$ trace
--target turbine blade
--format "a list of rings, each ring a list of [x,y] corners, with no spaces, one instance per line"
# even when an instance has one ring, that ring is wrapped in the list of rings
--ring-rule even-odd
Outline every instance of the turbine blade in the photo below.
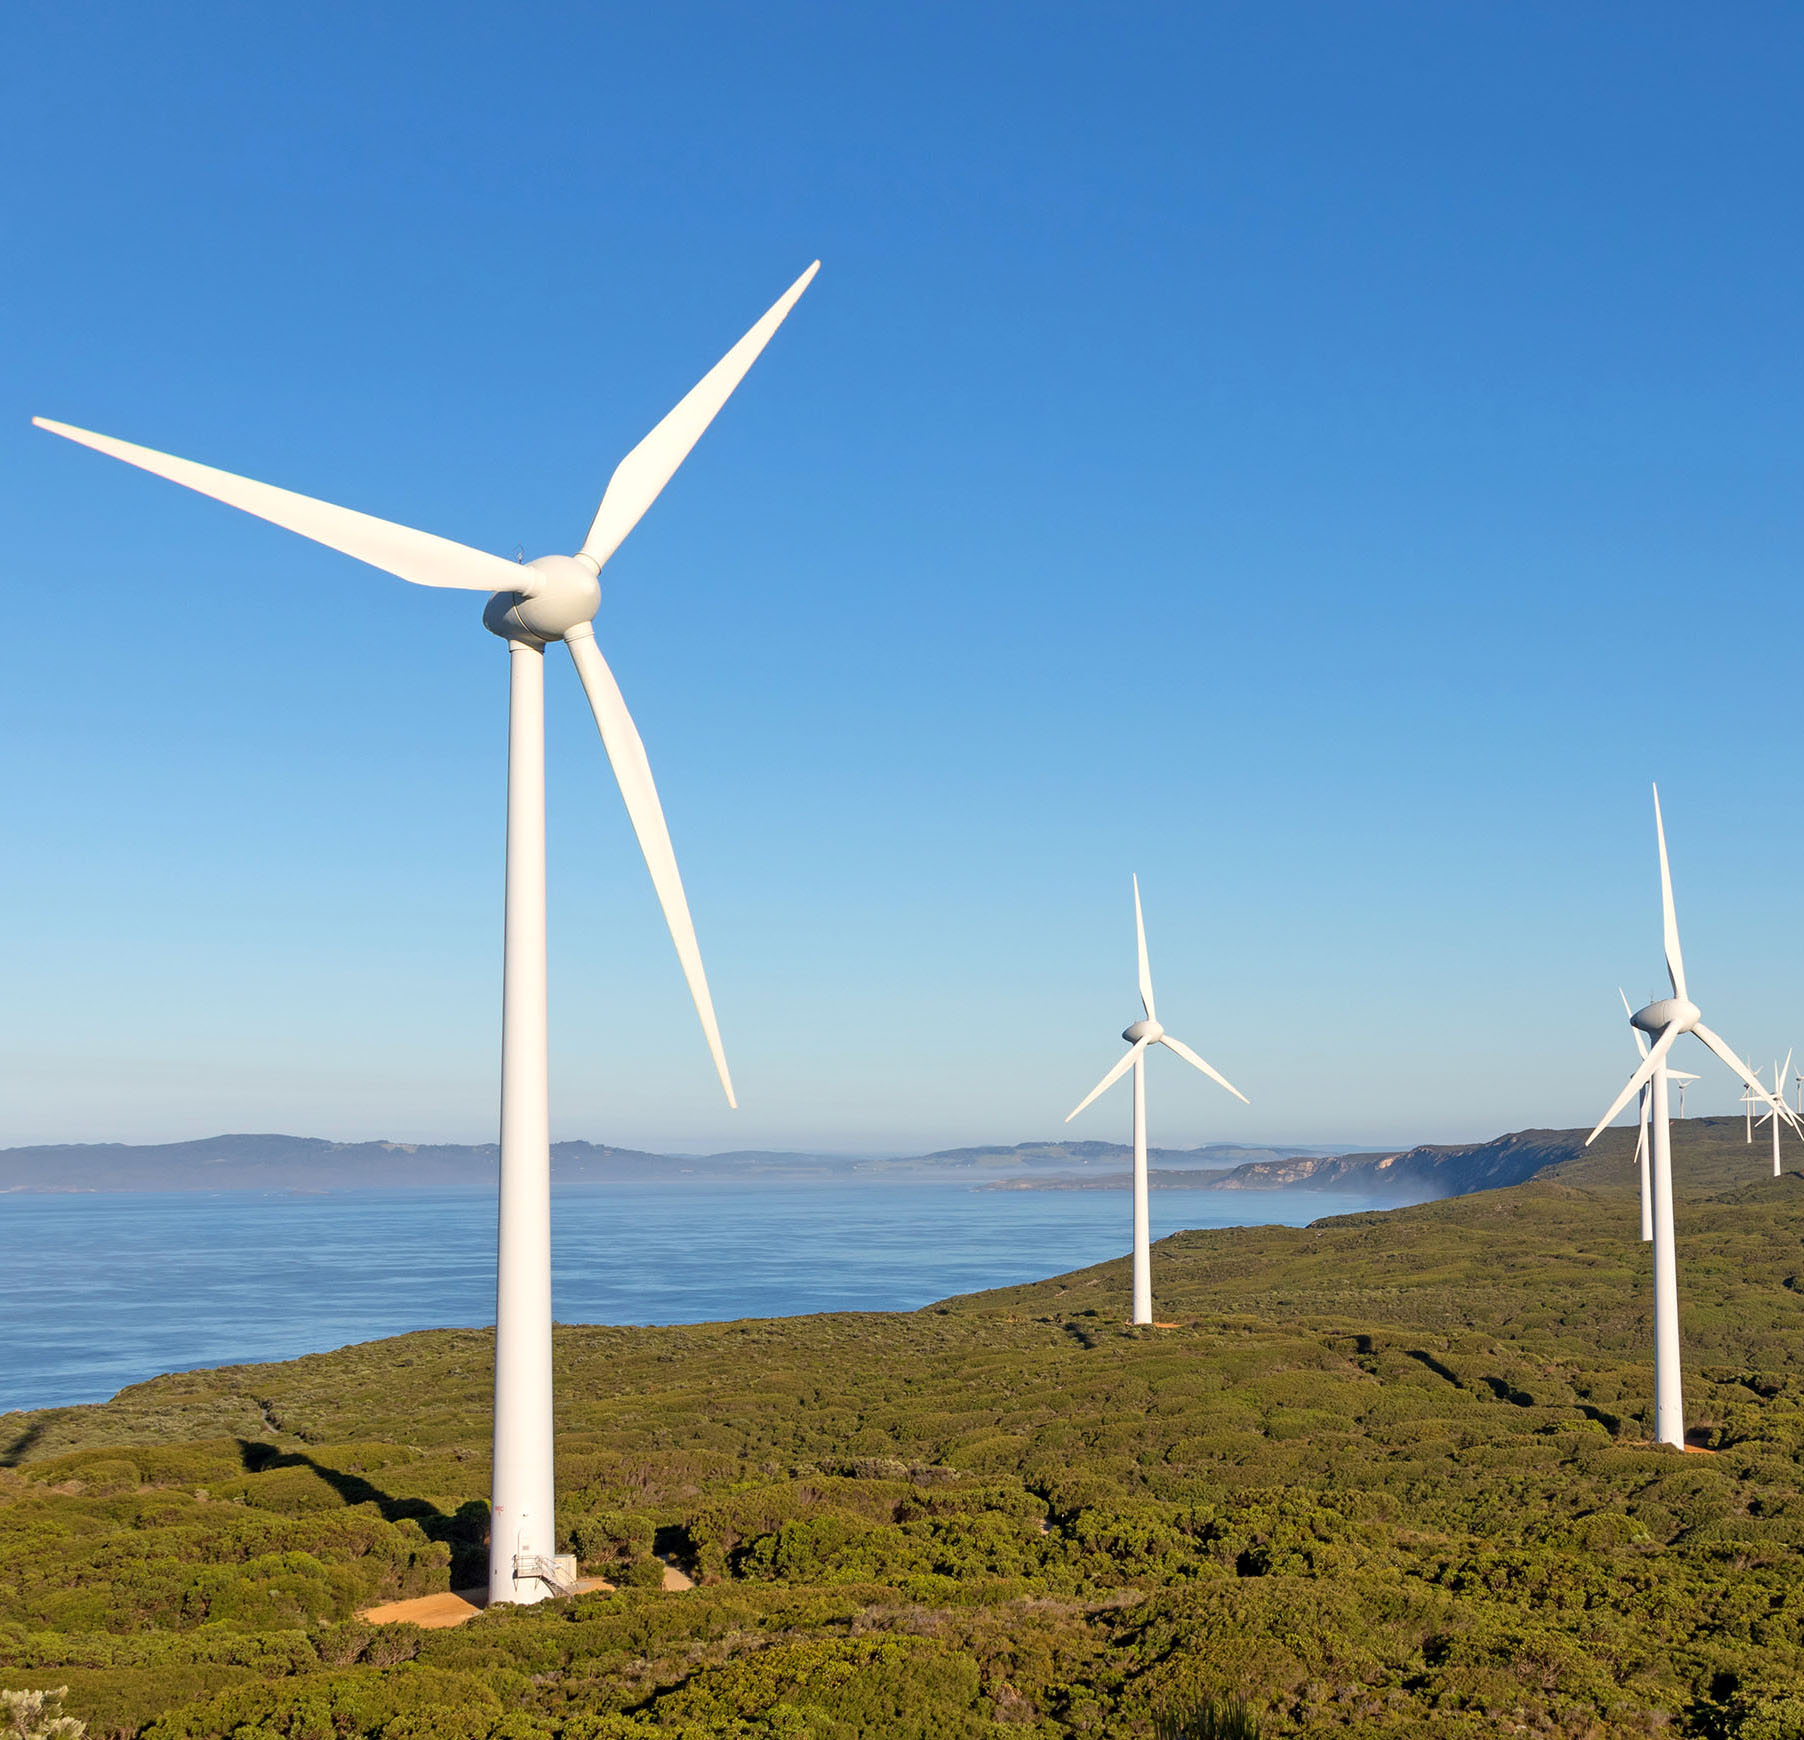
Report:
[[[1645,1058],[1648,1051],[1648,1041],[1645,1035],[1639,1028],[1630,1027],[1641,1056]],[[1626,996],[1626,992],[1619,985],[1619,993],[1626,1015],[1632,1019],[1633,1011]]]
[[[1634,1162],[1638,1165],[1647,1151],[1650,1137],[1651,1110],[1650,1105],[1650,1090],[1646,1085],[1639,1091],[1638,1116],[1639,1130]]]
[[[1669,1024],[1653,1043],[1648,1054],[1600,1122],[1587,1139],[1585,1145],[1589,1146],[1616,1117],[1632,1097],[1640,1091],[1651,1079],[1655,1069],[1668,1053],[1679,1034],[1677,1024]]]
[[[1683,962],[1679,939],[1663,821],[1656,784],[1654,794],[1662,891],[1664,949],[1674,997],[1688,1000]]]
[[[1143,1039],[1134,1043],[1130,1049],[1066,1118],[1065,1122],[1069,1123],[1125,1074],[1134,1062],[1147,1049],[1148,1041]]]
[[[34,425],[177,483],[416,584],[489,593],[530,590],[530,576],[515,563],[456,542],[200,464],[44,418],[33,418]]]
[[[657,498],[764,348],[820,267],[816,260],[750,330],[615,468],[579,554],[599,571]]]
[[[1138,955],[1139,989],[1146,1017],[1151,1020],[1156,1018],[1148,955],[1137,875],[1133,879]]]
[[[1700,1022],[1693,1027],[1694,1034],[1730,1068],[1751,1092],[1747,1097],[1781,1111],[1790,1123],[1797,1124],[1797,1117],[1770,1093],[1759,1080],[1713,1031]]]
[[[1251,1103],[1231,1083],[1185,1044],[1168,1034],[1163,1034],[1159,1042],[1165,1045],[1186,1061],[1208,1076],[1244,1103]]]
[[[682,882],[644,747],[611,671],[596,644],[589,624],[568,631],[565,639],[589,702],[644,856],[729,1106],[737,1104]]]

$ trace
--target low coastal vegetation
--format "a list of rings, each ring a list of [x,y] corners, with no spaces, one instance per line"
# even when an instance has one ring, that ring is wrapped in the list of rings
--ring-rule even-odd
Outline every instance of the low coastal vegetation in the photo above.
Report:
[[[1513,1188],[1311,1226],[1176,1234],[1155,1250],[1159,1330],[1124,1327],[1124,1262],[901,1314],[851,1314],[654,1329],[571,1327],[557,1333],[561,1534],[613,1589],[431,1631],[359,1620],[370,1604],[481,1581],[491,1344],[478,1332],[433,1332],[289,1362],[159,1378],[101,1405],[0,1418],[0,1686],[55,1690],[94,1740],[607,1740],[769,1735],[835,1740],[975,1740],[975,1736],[1670,1735],[1776,1740],[1804,1731],[1804,1181],[1767,1178],[1738,1121],[1691,1121],[1676,1130],[1687,1390],[1698,1455],[1650,1447],[1649,1282],[1624,1134]],[[694,1590],[664,1591],[667,1562],[696,1578]]]

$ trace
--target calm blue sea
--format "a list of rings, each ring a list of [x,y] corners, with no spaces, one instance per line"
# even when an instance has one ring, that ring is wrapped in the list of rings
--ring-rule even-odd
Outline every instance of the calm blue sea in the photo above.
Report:
[[[492,1190],[0,1196],[0,1410],[94,1401],[160,1372],[277,1359],[423,1328],[493,1323],[495,1208]],[[841,1310],[913,1309],[948,1295],[1037,1279],[1125,1254],[1131,1201],[1126,1191],[986,1191],[940,1182],[770,1183],[680,1183],[559,1189],[554,1204],[554,1304],[559,1321],[658,1324]],[[1344,1193],[1160,1191],[1151,1198],[1155,1238],[1182,1228],[1291,1223],[1389,1205]]]

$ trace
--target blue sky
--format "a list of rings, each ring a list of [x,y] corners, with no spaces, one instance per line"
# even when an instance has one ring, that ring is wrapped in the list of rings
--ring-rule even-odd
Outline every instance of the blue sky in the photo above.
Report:
[[[822,275],[673,485],[607,570],[599,634],[648,743],[688,884],[744,1110],[727,1112],[572,672],[550,672],[555,1133],[678,1149],[784,1145],[885,1150],[1053,1135],[1135,1016],[1129,870],[1142,876],[1162,1017],[1252,1097],[1245,1109],[1171,1059],[1153,1080],[1154,1140],[1448,1141],[1595,1118],[1633,1060],[1615,997],[1661,984],[1648,780],[1663,783],[1692,985],[1713,1026],[1762,1059],[1803,1039],[1797,672],[1804,528],[1797,9],[1626,4],[1035,6],[123,6],[14,6],[0,63],[7,131],[0,489],[11,549],[0,717],[9,751],[0,937],[0,1141],[176,1138],[231,1129],[484,1141],[494,1130],[505,657],[468,597],[413,588],[28,428],[31,413],[73,421],[509,553],[573,549],[614,462],[817,254]],[[1697,1060],[1696,1110],[1734,1107],[1727,1073]],[[1081,1137],[1125,1134],[1122,1093],[1071,1126]]]

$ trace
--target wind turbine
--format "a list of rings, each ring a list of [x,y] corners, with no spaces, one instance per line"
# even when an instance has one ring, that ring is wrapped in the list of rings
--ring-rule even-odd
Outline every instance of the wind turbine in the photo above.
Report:
[[[510,656],[493,1462],[489,1601],[534,1602],[571,1589],[575,1566],[556,1554],[553,1465],[544,759],[544,648],[561,639],[570,652],[646,861],[728,1103],[737,1105],[683,887],[644,747],[593,633],[601,569],[656,499],[816,274],[816,261],[614,470],[579,552],[544,556],[522,565],[459,543],[92,432],[37,418],[38,426],[246,511],[415,584],[489,594],[482,624],[506,642]]]
[[[1586,1141],[1588,1147],[1639,1092],[1651,1087],[1651,1179],[1655,1325],[1655,1440],[1684,1449],[1684,1427],[1678,1324],[1667,1059],[1678,1037],[1691,1032],[1762,1100],[1784,1109],[1718,1036],[1702,1022],[1700,1008],[1689,999],[1677,925],[1663,822],[1656,786],[1654,800],[1661,881],[1664,953],[1674,995],[1654,1001],[1630,1016],[1632,1028],[1652,1038],[1639,1067]]]
[[[1685,1093],[1688,1086],[1700,1078],[1695,1073],[1678,1071],[1668,1069],[1669,1081],[1676,1084],[1679,1097],[1679,1108],[1678,1115],[1681,1120],[1685,1117]]]
[[[1782,1175],[1780,1140],[1780,1121],[1782,1113],[1787,1120],[1791,1120],[1792,1115],[1788,1109],[1783,1108],[1783,1091],[1786,1071],[1790,1069],[1792,1059],[1789,1051],[1784,1066],[1774,1062],[1775,1087],[1773,1096],[1778,1108],[1765,1114],[1760,1121],[1772,1123],[1772,1176],[1779,1179]]]
[[[1121,1035],[1132,1047],[1065,1119],[1068,1124],[1128,1071],[1133,1069],[1133,1282],[1132,1323],[1147,1326],[1153,1322],[1151,1302],[1145,1080],[1145,1059],[1148,1048],[1156,1042],[1167,1047],[1246,1104],[1245,1096],[1184,1043],[1168,1034],[1156,1016],[1137,874],[1133,878],[1137,941],[1139,990],[1146,1018],[1127,1027]]]

